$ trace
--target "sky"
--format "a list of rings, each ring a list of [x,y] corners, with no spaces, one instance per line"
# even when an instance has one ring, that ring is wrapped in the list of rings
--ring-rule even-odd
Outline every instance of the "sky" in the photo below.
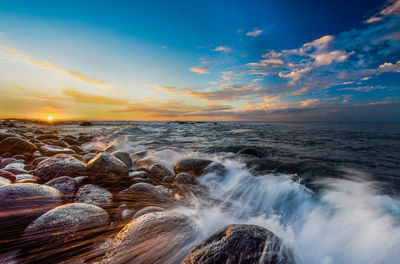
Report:
[[[377,1],[355,0],[312,0],[296,1],[288,0],[198,1],[170,0],[128,1],[0,0],[0,118],[17,118],[46,119],[50,116],[57,120],[166,120],[255,121],[400,121],[400,0]]]

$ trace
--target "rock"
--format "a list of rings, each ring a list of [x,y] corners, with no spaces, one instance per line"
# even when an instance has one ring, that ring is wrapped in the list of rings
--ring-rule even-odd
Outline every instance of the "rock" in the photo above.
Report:
[[[129,172],[129,178],[142,178],[146,177],[147,173],[148,172],[142,171],[136,171],[132,172]]]
[[[172,197],[173,195],[172,189],[171,191],[169,188],[168,188],[162,185],[158,185],[154,186],[154,187],[167,197]]]
[[[45,146],[40,147],[40,150],[43,155],[48,156],[53,156],[59,154],[74,154],[76,153],[72,150],[68,148],[58,147],[60,146],[47,145],[43,145]]]
[[[173,183],[174,181],[174,177],[172,176],[165,176],[162,180],[162,182],[167,183]]]
[[[148,206],[144,208],[143,208],[137,212],[133,215],[132,219],[135,218],[139,217],[148,213],[158,212],[165,211],[165,209],[157,206]]]
[[[124,162],[127,167],[129,168],[133,166],[133,163],[131,158],[129,154],[125,152],[119,151],[114,151],[116,152],[112,152],[112,155],[119,159],[123,162]]]
[[[70,145],[72,146],[67,147],[72,150],[76,153],[80,154],[84,151],[83,150],[81,147],[74,145]]]
[[[127,179],[128,173],[128,168],[125,164],[117,158],[110,154],[106,152],[100,152],[91,160],[87,164],[88,171],[91,172],[90,178],[92,176],[94,181],[102,181],[112,183],[116,183],[122,180]]]
[[[88,184],[90,181],[88,176],[77,176],[79,177],[75,177],[74,180],[76,181],[77,185],[78,188],[82,187],[84,185]]]
[[[178,174],[177,174],[174,179],[177,183],[184,184],[195,184],[196,182],[195,178],[191,174],[183,172]]]
[[[82,122],[78,125],[83,126],[93,126],[93,124],[92,123],[88,121],[83,121],[85,122]]]
[[[84,163],[69,155],[63,154],[59,154],[49,158],[45,159],[38,164],[35,170],[35,174],[43,180],[41,181],[48,181],[59,176],[67,175],[73,177],[84,175],[86,174],[86,166]]]
[[[17,183],[1,186],[0,189],[0,225],[4,231],[11,230],[16,233],[20,228],[24,229],[27,224],[47,211],[62,204],[61,193],[57,190],[51,187],[32,183]]]
[[[104,209],[110,208],[112,205],[112,193],[107,190],[107,189],[91,184],[87,184],[79,188],[79,189],[76,195],[76,199],[78,203],[79,202],[95,205],[100,207]]]
[[[88,162],[96,156],[96,154],[94,153],[87,153],[89,154],[85,154],[83,157],[86,163]]]
[[[265,264],[286,264],[295,263],[291,259],[290,254],[286,254],[285,251],[280,252],[282,244],[280,239],[273,233],[262,227],[251,225],[244,225],[232,224],[221,229],[196,246],[190,254],[184,259],[182,263],[187,264],[191,264],[238,263],[243,263],[256,264],[260,263]]]
[[[135,214],[135,210],[134,210],[130,208],[125,204],[121,204],[116,210],[116,218],[117,220],[122,221],[130,220],[132,219],[134,214]]]
[[[189,218],[181,214],[166,211],[160,212],[147,213],[133,220],[122,229],[113,240],[111,245],[108,250],[103,261],[104,264],[125,263],[146,264],[150,263],[154,264],[177,263],[183,258],[188,246],[194,239],[197,233],[197,228],[193,221]]]
[[[214,173],[217,175],[222,176],[227,173],[227,169],[226,168],[223,164],[217,162],[213,162],[204,168],[203,173],[203,174]]]
[[[46,157],[37,157],[39,158],[35,158],[32,162],[32,164],[34,164],[36,166],[42,161],[48,158]]]
[[[153,159],[149,158],[144,158],[142,159],[134,160],[134,165],[138,167],[148,167],[155,163],[156,163]]]
[[[11,184],[11,181],[10,180],[6,178],[0,177],[0,187],[4,185]]]
[[[182,172],[185,172],[191,174],[195,176],[199,176],[203,174],[203,169],[213,162],[211,160],[201,159],[196,159],[186,158],[188,159],[183,159],[174,163],[174,170],[176,174],[178,174]]]
[[[24,169],[25,165],[26,164],[20,163],[11,163],[7,165],[2,169],[7,170],[20,170],[22,171],[26,169]]]
[[[26,152],[32,153],[36,150],[36,146],[28,141],[18,137],[7,137],[1,141],[0,144],[0,152],[9,152],[18,154],[22,154]]]
[[[83,158],[84,157],[78,154],[71,154],[71,156],[85,163],[86,163],[86,160]]]
[[[59,259],[59,255],[64,254],[69,251],[75,252],[79,248],[84,249],[92,245],[94,239],[86,239],[102,233],[109,225],[109,215],[101,208],[93,205],[82,203],[71,203],[53,209],[42,215],[34,221],[25,229],[24,236],[33,246],[30,252],[28,263],[60,263],[55,259]]]
[[[148,174],[150,178],[156,181],[162,181],[162,179],[166,176],[173,176],[173,173],[164,166],[162,164],[156,163],[152,165],[149,168]]]
[[[78,186],[77,182],[72,178],[67,176],[63,176],[54,179],[44,184],[48,186],[52,187],[58,190],[62,195],[64,201],[67,202],[72,202],[75,196]]]
[[[237,152],[238,155],[250,155],[256,157],[261,158],[265,156],[264,153],[254,148],[245,148]]]
[[[64,137],[61,139],[70,145],[73,146],[78,146],[82,144],[77,140],[75,138],[69,137]]]
[[[13,173],[0,169],[0,177],[1,177],[5,178],[9,180],[13,183],[16,181],[16,177]]]
[[[10,133],[0,133],[0,141],[1,141],[6,138],[11,137],[20,137],[16,134]]]
[[[144,158],[147,154],[147,151],[143,150],[144,151],[140,151],[130,154],[131,159],[135,160]]]
[[[46,140],[58,140],[59,138],[59,137],[53,134],[44,134],[36,136],[36,139],[41,141]]]
[[[128,201],[133,202],[133,207],[138,210],[144,207],[153,205],[158,206],[163,205],[168,207],[169,201],[162,192],[152,185],[147,183],[136,183],[129,187],[128,192],[126,193]]]
[[[30,178],[28,178],[15,181],[18,183],[35,183],[35,184],[39,183],[38,179],[34,177]]]

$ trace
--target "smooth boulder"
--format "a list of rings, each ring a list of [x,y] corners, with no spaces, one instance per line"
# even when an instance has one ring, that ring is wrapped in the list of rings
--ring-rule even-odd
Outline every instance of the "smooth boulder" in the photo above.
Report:
[[[44,184],[47,186],[49,186],[59,190],[63,197],[64,201],[69,202],[73,200],[78,187],[78,186],[77,182],[72,178],[67,176],[63,176],[54,179]]]
[[[197,245],[182,263],[187,264],[237,263],[260,264],[294,264],[290,254],[286,249],[282,249],[282,242],[277,236],[263,227],[252,225],[248,225],[232,224],[221,229]]]
[[[162,179],[166,176],[173,176],[173,173],[164,166],[162,164],[156,163],[150,166],[148,170],[148,176],[152,179],[156,181],[162,181]]]
[[[172,212],[164,211],[145,214],[133,220],[122,229],[113,240],[108,250],[102,263],[107,264],[127,263],[144,264],[152,263],[153,264],[178,263],[182,260],[189,249],[190,243],[195,239],[197,232],[197,228],[195,224],[191,219],[184,215]]]
[[[59,154],[76,154],[74,153],[76,152],[71,149],[58,146],[50,145],[45,145],[40,147],[40,151],[43,155],[48,156],[53,156]]]
[[[214,161],[203,159],[198,159],[186,158],[188,159],[183,159],[176,162],[175,162],[174,166],[174,170],[175,174],[180,174],[178,173],[185,172],[191,174],[194,176],[199,176],[203,174],[203,170],[211,163]]]
[[[110,208],[112,205],[112,197],[113,199],[112,193],[107,190],[107,189],[91,184],[87,184],[81,187],[80,187],[76,194],[76,198],[77,202],[80,202],[95,205],[100,207],[104,209]]]
[[[34,152],[36,150],[36,146],[30,142],[21,138],[17,137],[7,137],[1,141],[0,144],[0,152],[9,152],[17,154],[22,154],[27,152],[30,153]]]
[[[120,160],[112,155],[106,152],[100,152],[93,158],[87,163],[88,172],[90,172],[89,176],[90,176],[96,181],[103,181],[113,183],[119,182],[120,180],[127,179],[128,175],[128,168],[125,163]]]
[[[120,160],[125,163],[125,165],[129,168],[133,166],[132,158],[130,156],[127,152],[117,151],[116,151],[111,154]]]
[[[48,181],[59,176],[67,175],[72,177],[81,176],[86,174],[86,165],[81,161],[69,155],[65,154],[59,154],[49,158],[45,159],[38,164],[35,170],[35,174],[43,180],[41,181]]]

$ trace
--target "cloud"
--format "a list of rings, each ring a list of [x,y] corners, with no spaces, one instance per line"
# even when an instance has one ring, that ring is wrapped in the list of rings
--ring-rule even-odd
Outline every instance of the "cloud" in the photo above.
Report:
[[[207,74],[209,73],[208,69],[209,71],[208,67],[204,66],[199,66],[201,67],[195,67],[189,68],[190,71],[200,74]]]
[[[219,46],[213,50],[215,51],[219,51],[223,52],[228,53],[232,51],[232,48],[231,48],[227,46]]]
[[[62,93],[70,99],[76,102],[83,103],[93,104],[114,105],[122,105],[122,106],[132,104],[128,102],[128,101],[120,99],[116,99],[104,96],[87,93],[81,92],[75,89],[67,88],[66,88],[62,90]]]
[[[379,69],[380,72],[400,72],[400,60],[395,63],[395,64],[388,62],[386,62],[380,65],[378,69]]]
[[[396,1],[392,1],[392,3],[388,5],[378,13],[375,15],[366,20],[365,23],[369,24],[370,23],[374,23],[382,20],[388,16],[395,15],[399,15],[400,13],[400,0],[394,0]]]
[[[1,45],[0,48],[6,52],[0,52],[0,59],[24,64],[29,65],[34,68],[44,70],[63,76],[68,77],[80,82],[87,84],[94,85],[107,89],[115,89],[111,83],[107,81],[93,77],[87,75],[76,71],[69,70],[59,65],[55,62],[49,61],[39,60],[28,55],[9,46]]]
[[[254,28],[254,30],[246,33],[246,36],[255,37],[261,35],[263,32],[264,31],[260,29]]]

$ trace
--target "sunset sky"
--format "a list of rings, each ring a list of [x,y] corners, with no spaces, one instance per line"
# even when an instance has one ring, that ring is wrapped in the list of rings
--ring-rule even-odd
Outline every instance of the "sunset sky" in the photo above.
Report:
[[[10,117],[44,119],[51,115],[56,120],[248,120],[267,121],[286,120],[297,121],[400,121],[400,1],[368,1],[364,0],[330,1],[291,1],[287,0],[243,1],[108,1],[0,0],[0,119]]]

